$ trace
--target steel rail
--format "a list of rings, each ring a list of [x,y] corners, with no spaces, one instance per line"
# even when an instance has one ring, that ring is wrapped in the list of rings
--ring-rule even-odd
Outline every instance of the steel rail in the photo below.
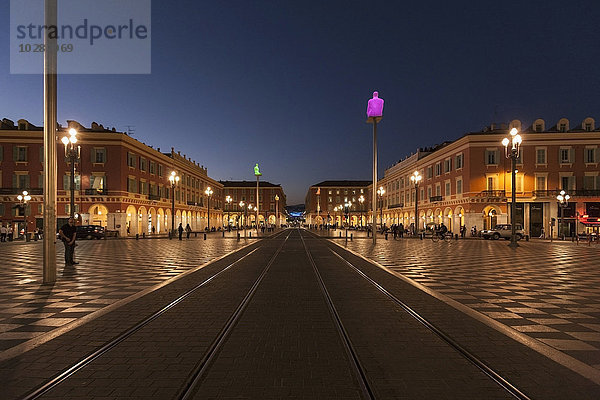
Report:
[[[196,390],[222,346],[226,341],[237,322],[244,312],[266,274],[290,236],[291,230],[284,240],[254,283],[242,301],[230,317],[207,351],[189,376],[187,383],[183,385],[184,387],[176,397],[182,400],[192,399],[195,394]]]
[[[305,241],[300,230],[298,230],[305,250],[310,263],[317,278],[319,285],[335,324],[339,334],[346,353],[350,362],[352,370],[357,380],[363,396],[366,399],[374,399],[375,397],[370,385],[365,371],[360,362],[358,355],[342,322],[338,312],[329,293],[320,273],[312,256],[306,245]]]
[[[514,397],[521,400],[531,400],[529,397],[497,372],[482,360],[458,343],[447,334],[409,306],[391,293],[342,256],[332,249],[328,248],[331,252],[344,262],[362,277],[374,286],[381,292],[415,319],[460,353],[464,357],[473,364],[505,390]]]
[[[39,398],[51,390],[83,368],[115,347],[134,333],[166,312],[171,309],[193,293],[213,280],[259,249],[257,247],[231,263],[220,271],[214,274],[205,280],[170,302],[168,304],[128,329],[77,362],[64,370],[48,381],[39,386],[24,396],[21,400],[31,400]],[[272,239],[286,231],[283,231],[269,238]]]

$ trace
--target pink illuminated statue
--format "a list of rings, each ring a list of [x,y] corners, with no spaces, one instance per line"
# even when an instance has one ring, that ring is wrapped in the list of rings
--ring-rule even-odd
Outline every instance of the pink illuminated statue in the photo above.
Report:
[[[374,92],[373,93],[373,98],[368,101],[367,112],[367,116],[368,118],[377,117],[382,117],[384,102],[384,100],[378,97],[378,92],[376,91]]]

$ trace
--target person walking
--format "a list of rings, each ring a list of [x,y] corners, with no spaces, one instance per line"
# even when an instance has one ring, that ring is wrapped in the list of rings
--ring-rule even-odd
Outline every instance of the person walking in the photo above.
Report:
[[[0,228],[0,242],[6,242],[6,238],[8,230],[4,224],[2,224],[2,225]]]
[[[13,229],[12,225],[9,224],[7,230],[7,237],[9,242],[12,242],[14,238],[13,235]]]
[[[400,223],[398,227],[399,234],[400,238],[403,238],[404,232],[404,227],[403,223]]]
[[[188,223],[185,228],[186,234],[186,239],[189,239],[190,237],[190,233],[191,235],[192,230],[189,224],[190,223]]]
[[[541,228],[541,232],[539,238],[544,239],[545,239],[545,231],[543,225]]]
[[[74,261],[74,253],[76,237],[76,227],[74,224],[74,218],[69,218],[68,222],[59,229],[59,235],[65,247],[65,252],[64,256],[65,260],[65,266],[72,266],[79,263]]]
[[[184,229],[182,226],[182,223],[180,223],[178,227],[178,233],[180,242],[182,240],[182,236]]]

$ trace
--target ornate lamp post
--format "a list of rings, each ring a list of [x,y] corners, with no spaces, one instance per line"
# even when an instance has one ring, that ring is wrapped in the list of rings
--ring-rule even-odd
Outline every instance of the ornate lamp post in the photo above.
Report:
[[[334,219],[335,221],[334,226],[337,230],[337,217],[338,209],[339,211],[341,206],[337,205],[339,206],[334,207]]]
[[[419,229],[418,224],[419,226],[418,215],[418,188],[419,184],[422,179],[422,177],[418,171],[415,171],[411,176],[410,178],[413,183],[415,187],[415,235],[417,234]]]
[[[210,204],[210,199],[213,193],[213,189],[212,191],[211,187],[207,187],[204,193],[207,195],[207,202],[208,216],[207,225],[209,233],[210,231],[210,211],[211,213]]]
[[[180,178],[176,173],[175,171],[172,171],[169,177],[169,180],[171,184],[172,192],[172,208],[171,229],[171,233],[170,238],[172,238],[174,234],[175,230],[175,188],[178,183],[180,179]]]
[[[505,137],[502,141],[502,144],[505,148],[505,157],[511,159],[512,192],[511,211],[511,241],[508,247],[515,248],[519,246],[517,242],[515,221],[516,207],[516,163],[520,153],[520,146],[522,142],[522,137],[518,134],[518,130],[516,128],[512,128],[510,132],[510,139]]]
[[[227,195],[225,200],[227,204],[228,211],[227,216],[227,226],[229,226],[230,220],[231,204],[233,200],[231,197],[232,196]]]
[[[362,218],[363,208],[363,204],[365,200],[364,196],[362,194],[358,199],[358,200],[360,204],[360,226],[362,229]]]
[[[63,136],[61,140],[64,145],[65,149],[65,156],[68,161],[71,165],[70,188],[70,217],[74,219],[74,208],[75,174],[75,163],[79,161],[80,157],[80,146],[75,146],[77,142],[77,131],[72,127],[69,131],[69,136]]]
[[[384,100],[378,97],[378,92],[375,91],[372,98],[368,101],[367,112],[367,123],[373,124],[373,180],[372,185],[373,189],[372,196],[372,223],[373,243],[376,244],[376,202],[377,202],[375,190],[377,182],[377,123],[381,121],[383,112]]]
[[[276,228],[280,221],[279,215],[278,208],[279,199],[280,199],[278,195],[275,195],[276,207]]]
[[[21,195],[20,193],[17,197],[17,198],[23,208],[23,214],[25,223],[24,232],[24,236],[26,241],[28,241],[27,232],[28,223],[27,218],[27,203],[31,200],[31,196],[29,195],[27,191],[23,191]]]
[[[244,201],[240,201],[239,206],[241,210],[244,210],[245,219],[243,217],[242,224],[244,231],[244,238],[246,238],[246,225],[245,225],[247,217],[247,208],[246,210],[245,205]],[[240,216],[241,218],[241,215]]]
[[[257,235],[258,237],[259,227],[259,206],[260,202],[259,193],[259,179],[262,174],[260,171],[258,163],[257,162],[254,168],[254,174],[256,177],[256,198],[257,204],[255,208],[256,208],[256,223]]]
[[[380,209],[380,224],[383,230],[383,218],[382,214],[383,206],[383,195],[384,195],[386,191],[385,190],[382,186],[380,186],[376,193],[377,193],[379,199],[380,205],[379,203]]]
[[[561,190],[559,194],[556,198],[559,203],[558,230],[558,234],[560,237],[561,226],[561,222],[563,218],[563,209],[567,208],[570,197],[564,190]]]
[[[351,202],[346,202],[344,205],[344,211],[346,219],[347,227],[351,226],[350,225],[349,215],[352,204]]]

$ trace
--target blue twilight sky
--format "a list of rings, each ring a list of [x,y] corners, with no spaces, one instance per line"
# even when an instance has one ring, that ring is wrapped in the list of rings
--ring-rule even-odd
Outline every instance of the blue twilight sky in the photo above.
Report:
[[[600,119],[600,79],[600,4],[596,1],[382,1],[220,1],[176,0],[152,2],[152,75],[59,75],[59,122],[75,119],[87,126],[93,121],[122,130],[133,124],[136,139],[163,149],[174,147],[208,167],[209,175],[217,179],[252,179],[254,162],[260,162],[264,180],[283,184],[289,204],[302,203],[308,186],[326,179],[371,179],[371,127],[365,123],[366,103],[374,89],[385,99],[384,119],[378,129],[380,171],[419,147],[455,139],[468,131],[479,130],[490,122],[520,119],[527,124],[539,117],[553,124],[562,116],[578,123],[587,115]],[[0,2],[0,118],[27,119],[41,126],[43,119],[42,76],[10,75],[9,60],[9,1]]]

